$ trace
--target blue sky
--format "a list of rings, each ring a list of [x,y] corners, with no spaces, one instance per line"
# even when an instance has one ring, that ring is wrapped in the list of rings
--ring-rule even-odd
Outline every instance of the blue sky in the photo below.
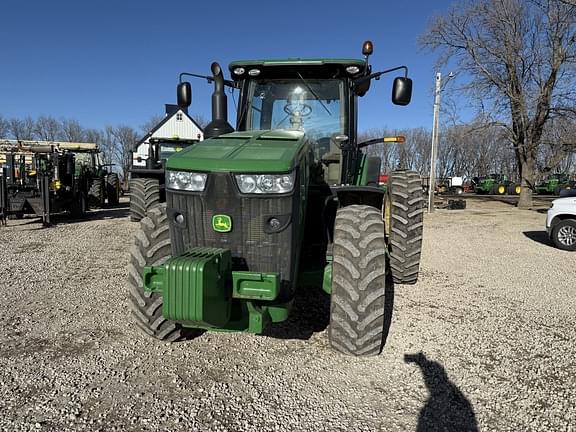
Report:
[[[415,83],[412,104],[402,108],[391,104],[390,95],[393,74],[373,83],[370,93],[360,100],[360,130],[379,128],[431,127],[435,55],[421,50],[417,44],[417,37],[424,31],[431,16],[444,13],[450,6],[451,0],[389,2],[377,1],[350,3],[294,0],[290,2],[268,1],[223,2],[99,1],[33,1],[3,0],[0,5],[0,113],[4,118],[47,115],[78,120],[83,126],[94,128],[123,124],[138,128],[152,116],[163,114],[164,103],[175,103],[175,88],[181,71],[209,74],[211,61],[218,61],[225,67],[235,59],[301,57],[361,57],[362,42],[368,38],[374,42],[374,55],[370,58],[375,71],[406,64]],[[211,87],[204,80],[192,80],[193,100],[190,112],[200,114],[209,120]],[[229,105],[232,122],[235,117],[230,98]]]

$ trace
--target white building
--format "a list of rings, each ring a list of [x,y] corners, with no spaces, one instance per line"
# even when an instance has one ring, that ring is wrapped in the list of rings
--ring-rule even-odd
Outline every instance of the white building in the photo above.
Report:
[[[191,140],[200,141],[204,138],[202,128],[196,122],[185,110],[175,105],[166,104],[166,115],[163,120],[159,123],[138,142],[133,152],[133,166],[136,167],[140,166],[145,167],[149,152],[149,143],[151,139],[160,140]]]

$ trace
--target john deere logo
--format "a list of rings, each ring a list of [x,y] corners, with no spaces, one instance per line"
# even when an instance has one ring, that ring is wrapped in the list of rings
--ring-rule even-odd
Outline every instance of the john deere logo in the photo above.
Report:
[[[226,215],[218,214],[220,215],[214,215],[212,219],[212,226],[215,232],[230,232],[232,228],[232,220],[230,216]]]

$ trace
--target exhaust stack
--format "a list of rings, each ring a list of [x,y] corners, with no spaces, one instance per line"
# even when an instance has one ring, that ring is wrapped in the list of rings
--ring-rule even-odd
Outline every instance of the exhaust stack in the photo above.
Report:
[[[211,70],[213,75],[214,85],[214,91],[212,95],[212,121],[204,128],[204,138],[211,138],[234,131],[234,128],[227,122],[227,97],[224,91],[224,80],[222,71],[220,65],[215,61],[211,66]]]

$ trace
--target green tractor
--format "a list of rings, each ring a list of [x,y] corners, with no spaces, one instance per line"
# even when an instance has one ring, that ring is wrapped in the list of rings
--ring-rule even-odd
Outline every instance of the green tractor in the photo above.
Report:
[[[373,46],[368,40],[363,47],[364,59],[340,59],[235,61],[228,66],[233,80],[225,80],[219,64],[213,63],[211,69],[215,89],[212,98],[212,121],[204,131],[206,139],[169,157],[166,162],[166,203],[150,210],[136,235],[129,266],[130,299],[135,321],[147,334],[167,342],[188,338],[204,330],[243,331],[260,334],[270,325],[288,319],[297,289],[319,286],[330,296],[329,343],[336,351],[362,357],[381,353],[385,337],[393,284],[414,284],[418,279],[423,227],[423,198],[419,174],[404,170],[390,172],[386,192],[378,184],[380,159],[365,156],[363,147],[384,143],[385,139],[357,142],[357,99],[367,93],[372,81],[391,71],[403,69],[405,75],[394,79],[392,103],[406,106],[411,99],[412,83],[404,66],[374,73],[368,61]],[[227,122],[226,86],[239,90],[236,130]],[[191,88],[188,81],[178,84],[178,105],[190,106]]]
[[[119,202],[121,188],[118,174],[110,170],[111,164],[104,164],[102,154],[95,145],[92,144],[93,148],[85,147],[75,150],[77,164],[82,166],[89,173],[90,179],[90,187],[88,195],[90,207],[103,207],[107,203],[110,205],[117,205]]]
[[[473,179],[475,194],[505,195],[510,194],[520,194],[520,186],[510,181],[504,174],[490,174],[490,175]]]
[[[572,188],[574,183],[570,179],[570,177],[566,174],[559,173],[550,175],[542,182],[536,185],[535,189],[538,194],[547,194],[560,195],[560,192],[563,190]]]

